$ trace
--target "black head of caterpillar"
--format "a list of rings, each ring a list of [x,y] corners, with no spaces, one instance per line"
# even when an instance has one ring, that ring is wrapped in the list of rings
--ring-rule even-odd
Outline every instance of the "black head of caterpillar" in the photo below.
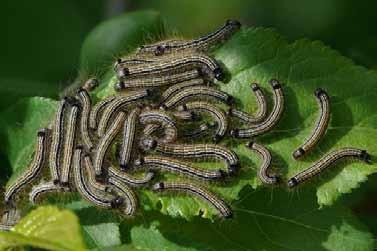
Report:
[[[99,86],[99,82],[98,79],[95,78],[91,78],[87,80],[82,87],[84,89],[89,92],[94,90],[95,89]]]
[[[150,150],[154,150],[157,146],[157,140],[156,140],[151,137],[143,137],[140,141],[140,146],[142,150],[146,151]]]

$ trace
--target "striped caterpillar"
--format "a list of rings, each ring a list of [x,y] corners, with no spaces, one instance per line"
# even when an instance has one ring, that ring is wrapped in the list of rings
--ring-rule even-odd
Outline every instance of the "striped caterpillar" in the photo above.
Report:
[[[10,204],[14,197],[17,192],[28,184],[35,179],[36,175],[37,177],[41,171],[45,157],[47,148],[47,138],[49,133],[49,129],[40,129],[37,134],[37,143],[35,151],[33,160],[24,172],[10,185],[6,188],[5,193],[5,203]]]
[[[155,43],[157,44],[145,45],[141,47],[137,50],[137,55],[152,54],[158,56],[165,54],[182,50],[194,49],[200,51],[204,51],[209,49],[212,45],[217,44],[228,38],[232,34],[236,31],[240,29],[241,25],[239,21],[235,20],[227,20],[225,24],[221,27],[215,31],[197,39],[187,41],[177,40],[171,40]]]
[[[271,167],[272,158],[271,154],[267,148],[255,142],[249,142],[247,145],[250,149],[259,154],[262,158],[262,163],[259,169],[258,175],[262,182],[269,185],[274,184],[275,184],[279,181],[278,177],[274,175],[270,175],[269,173],[270,165]]]
[[[292,188],[317,175],[323,171],[330,167],[338,161],[345,158],[355,158],[364,162],[369,163],[371,158],[367,151],[349,147],[350,148],[342,148],[334,151],[324,156],[310,167],[300,172],[288,180],[288,187]]]
[[[310,136],[306,139],[304,143],[294,151],[293,156],[296,159],[302,158],[305,154],[312,150],[325,133],[330,119],[330,102],[329,97],[325,90],[318,88],[315,92],[315,96],[320,107],[321,111],[320,115],[316,123],[316,125]]]

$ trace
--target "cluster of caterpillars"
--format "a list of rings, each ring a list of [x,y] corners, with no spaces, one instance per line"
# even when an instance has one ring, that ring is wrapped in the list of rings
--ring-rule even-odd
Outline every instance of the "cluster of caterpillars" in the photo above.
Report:
[[[47,128],[38,131],[35,154],[30,166],[13,182],[5,190],[5,202],[8,209],[4,214],[1,229],[7,230],[15,224],[18,218],[17,207],[18,194],[29,184],[34,183],[29,195],[30,202],[35,205],[47,192],[77,192],[85,199],[98,207],[120,210],[124,215],[131,216],[136,213],[138,206],[137,189],[147,189],[157,192],[185,193],[205,201],[214,207],[223,218],[232,217],[232,212],[225,200],[209,190],[205,184],[223,183],[236,176],[241,168],[237,154],[228,148],[223,139],[226,135],[236,138],[249,139],[267,133],[279,122],[284,110],[284,100],[283,87],[277,79],[271,79],[270,84],[273,95],[273,107],[268,110],[268,103],[263,91],[258,84],[251,84],[251,90],[255,95],[259,110],[253,115],[234,108],[232,96],[217,89],[213,83],[224,78],[224,70],[216,60],[208,54],[209,49],[224,41],[240,29],[240,23],[231,19],[216,31],[194,40],[168,40],[140,47],[131,57],[118,59],[114,67],[115,73],[119,81],[114,87],[117,93],[94,104],[89,93],[99,85],[96,79],[88,79],[74,96],[66,97],[60,101],[51,129]],[[292,187],[317,174],[339,159],[346,157],[355,157],[369,162],[369,156],[366,151],[350,148],[344,148],[328,154],[309,168],[289,179],[288,186]],[[295,159],[301,158],[310,152],[325,132],[330,116],[328,95],[323,89],[317,89],[316,94],[321,110],[321,115],[310,137],[293,154]],[[259,176],[262,182],[269,185],[279,183],[280,177],[271,170],[271,154],[267,148],[252,140],[246,144],[253,151],[260,155],[263,160],[259,170]],[[44,166],[48,166],[49,180],[35,184]],[[202,161],[217,161],[212,164],[215,168],[205,168],[195,162]],[[180,175],[178,179],[171,179],[170,174]],[[235,127],[234,120],[238,122],[239,127]]]

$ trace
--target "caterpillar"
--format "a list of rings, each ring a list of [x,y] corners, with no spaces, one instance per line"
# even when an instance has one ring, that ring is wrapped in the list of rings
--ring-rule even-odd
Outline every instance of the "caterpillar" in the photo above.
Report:
[[[86,181],[85,177],[81,163],[82,153],[82,146],[78,146],[74,151],[73,162],[73,170],[75,187],[82,197],[88,201],[99,207],[106,208],[116,208],[124,202],[118,197],[114,198],[104,193],[103,195],[98,193],[94,193],[93,191]]]
[[[68,105],[68,97],[64,97],[59,103],[57,111],[55,115],[54,124],[53,124],[51,144],[49,155],[49,163],[51,178],[55,184],[59,183],[60,179],[60,154],[62,146],[64,135],[64,119],[65,111]]]
[[[227,218],[232,218],[232,212],[228,205],[220,198],[206,189],[200,186],[196,185],[186,182],[160,182],[153,185],[152,190],[156,192],[172,191],[183,192],[194,195],[204,200],[210,204],[217,209],[222,217]]]
[[[234,109],[236,108],[230,108],[227,113],[231,116],[235,117],[247,123],[248,123],[252,124],[261,122],[266,116],[267,114],[267,101],[263,92],[259,86],[258,84],[254,83],[252,85],[251,83],[251,88],[255,95],[257,100],[258,108],[258,112],[253,116],[252,116],[247,113],[240,110]]]
[[[134,65],[126,67],[122,69],[118,69],[117,74],[118,79],[122,80],[127,79],[138,77],[138,78],[143,77],[150,76],[148,77],[180,73],[183,72],[195,69],[199,70],[211,79],[214,78],[221,81],[224,77],[223,71],[219,65],[215,60],[208,56],[204,54],[196,53],[188,53],[186,54],[181,54],[175,57],[167,57],[155,62],[147,64],[139,65]]]
[[[348,147],[347,148],[343,148],[335,150],[324,156],[308,168],[298,173],[288,180],[288,187],[292,188],[317,175],[323,171],[330,167],[336,162],[342,159],[347,158],[355,158],[365,162],[366,163],[370,163],[371,159],[370,155],[368,154],[366,150],[361,150],[356,148]]]
[[[94,78],[91,78],[87,80],[82,87],[84,89],[88,92],[92,91],[98,87],[99,86],[99,82],[98,79]]]
[[[10,224],[6,223],[0,223],[0,231],[10,231],[15,225]]]
[[[60,182],[63,186],[68,186],[69,184],[69,178],[71,167],[72,159],[74,148],[76,136],[76,132],[77,120],[79,116],[79,106],[77,103],[73,103],[68,117],[66,129],[66,137],[64,143],[63,158],[61,171]]]
[[[266,184],[270,185],[272,184],[276,184],[279,180],[277,176],[270,176],[269,171],[271,164],[272,159],[271,154],[267,148],[255,142],[250,142],[248,143],[247,144],[247,148],[248,147],[252,150],[260,155],[262,159],[262,163],[259,169],[258,175],[261,181]]]
[[[211,115],[217,125],[216,135],[213,138],[213,142],[217,143],[223,138],[227,130],[228,126],[228,122],[226,114],[220,109],[213,105],[209,103],[201,101],[197,101],[193,102],[189,102],[183,105],[179,108],[178,109],[193,111],[203,111]]]
[[[172,114],[175,118],[183,121],[191,121],[196,119],[197,118],[196,113],[189,111],[173,111]]]
[[[317,103],[319,104],[321,111],[320,115],[316,123],[316,125],[310,136],[305,140],[305,142],[294,151],[293,154],[294,159],[299,159],[303,157],[307,153],[312,150],[325,133],[329,122],[330,116],[330,99],[326,91],[318,87],[314,93],[317,99]]]
[[[115,189],[118,194],[126,203],[125,214],[129,216],[131,216],[135,214],[137,207],[137,199],[135,194],[134,191],[123,182],[117,178],[113,176],[108,178],[109,183],[114,186]]]
[[[62,188],[57,184],[53,182],[55,181],[49,181],[45,182],[42,182],[39,184],[33,187],[30,193],[29,194],[29,200],[33,205],[36,204],[38,197],[45,193],[52,192],[57,192],[62,190]]]
[[[146,64],[155,62],[157,60],[142,58],[129,58],[121,59],[123,58],[118,58],[115,63],[113,68],[115,72],[123,65],[129,66],[127,65],[133,65]]]
[[[110,127],[107,131],[105,135],[103,135],[102,139],[101,137],[97,145],[93,164],[96,177],[97,180],[100,180],[102,178],[103,166],[104,159],[108,151],[109,147],[114,140],[116,136],[119,132],[122,126],[126,116],[125,112],[122,111],[117,114],[115,119]]]
[[[141,47],[137,50],[137,54],[145,54],[152,53],[156,56],[158,56],[175,51],[188,49],[192,49],[205,51],[206,50],[213,45],[221,42],[227,38],[236,31],[240,29],[241,25],[239,21],[235,20],[227,20],[225,24],[221,27],[215,31],[199,38],[189,41],[171,40],[157,43],[157,44],[146,45]]]
[[[93,147],[93,143],[90,136],[89,131],[89,124],[88,126],[91,109],[91,101],[90,97],[88,93],[84,88],[78,90],[78,96],[82,106],[81,115],[80,127],[81,137],[83,141],[83,143],[88,151],[91,151]]]
[[[191,70],[177,73],[165,75],[149,76],[138,78],[134,78],[128,79],[120,76],[118,77],[121,81],[117,82],[114,86],[114,89],[119,92],[128,88],[145,88],[160,87],[174,84],[182,82],[191,81],[192,79],[196,79],[200,76],[200,72],[196,69]]]
[[[9,231],[19,222],[20,218],[20,211],[15,207],[11,207],[11,208],[5,211],[2,217],[2,219],[0,225],[0,231]]]
[[[42,168],[46,153],[47,147],[47,140],[50,130],[45,128],[38,131],[37,136],[37,142],[35,151],[34,156],[32,161],[25,171],[10,185],[6,188],[5,193],[5,201],[8,205],[11,202],[17,192],[35,179],[39,174]]]
[[[216,122],[206,122],[201,124],[196,128],[183,133],[182,136],[186,138],[194,138],[202,136],[209,132],[209,130],[214,128],[218,126],[217,125]]]
[[[99,122],[97,132],[98,136],[100,137],[104,136],[107,126],[112,115],[116,113],[119,109],[135,101],[146,97],[150,95],[150,91],[148,90],[141,90],[137,91],[134,91],[124,96],[116,97],[112,102],[108,104],[102,114],[102,116]]]
[[[165,136],[158,141],[164,142],[166,143],[175,141],[177,137],[177,128],[175,120],[166,112],[162,110],[145,110],[140,114],[139,119],[140,123],[144,125],[149,124],[159,124],[163,127]]]
[[[281,85],[277,79],[271,79],[270,83],[274,91],[274,104],[272,112],[269,115],[262,123],[254,125],[248,128],[236,129],[231,130],[230,134],[235,137],[240,138],[248,138],[260,135],[269,131],[277,124],[281,117],[283,113],[284,107],[284,97]]]
[[[146,136],[152,135],[153,133],[161,128],[161,125],[157,124],[146,124],[143,130],[143,135]]]
[[[212,98],[218,101],[223,102],[230,105],[234,102],[233,97],[224,92],[217,90],[213,88],[202,86],[191,86],[193,87],[188,87],[184,88],[179,92],[173,95],[162,103],[160,106],[161,109],[168,109],[191,98],[200,98],[207,97]]]
[[[122,169],[127,169],[131,156],[134,143],[135,136],[136,130],[136,124],[138,117],[140,113],[140,108],[134,108],[127,117],[124,124],[123,131],[123,136],[121,148],[119,155],[119,164]]]
[[[205,84],[205,81],[201,78],[196,78],[194,79],[175,84],[165,90],[161,95],[162,100],[164,101],[171,97],[173,95],[179,92],[184,88],[203,85]]]
[[[140,158],[135,161],[135,166],[146,166],[153,169],[156,168],[160,170],[166,170],[172,172],[181,174],[204,180],[218,180],[224,178],[225,174],[221,169],[215,170],[208,170],[197,168],[192,166],[187,163],[171,158],[165,157],[155,156],[147,156]]]
[[[92,109],[90,113],[89,122],[89,127],[94,130],[97,129],[97,122],[99,115],[100,112],[104,110],[106,106],[112,102],[115,98],[115,96],[111,96],[97,103],[96,104]]]
[[[95,190],[103,192],[108,192],[112,189],[109,186],[109,185],[101,183],[96,180],[96,177],[90,154],[86,153],[84,154],[83,165],[86,172],[88,186],[93,188],[93,190]]]
[[[115,177],[125,183],[131,186],[136,186],[134,187],[142,186],[147,184],[154,178],[154,174],[153,172],[149,172],[144,175],[145,176],[141,178],[137,178],[125,172],[123,172],[119,170],[112,166],[111,165],[108,169],[109,176],[111,177]]]
[[[172,156],[184,158],[214,158],[226,161],[228,164],[228,168],[230,173],[234,173],[238,167],[239,163],[239,159],[237,155],[232,151],[220,145],[210,144],[192,144],[194,145],[186,144],[164,144],[156,141],[152,139],[144,139],[142,143],[148,149],[155,150],[160,153]]]

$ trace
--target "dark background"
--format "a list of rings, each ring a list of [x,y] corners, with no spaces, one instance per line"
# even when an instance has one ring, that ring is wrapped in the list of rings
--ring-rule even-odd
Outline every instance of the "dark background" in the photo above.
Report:
[[[373,68],[377,66],[377,1],[319,0],[229,0],[152,0],[44,0],[30,1],[22,0],[18,1],[2,0],[0,4],[0,29],[1,33],[0,46],[0,91],[4,91],[9,85],[35,85],[35,94],[54,95],[76,77],[79,67],[79,60],[80,48],[85,37],[95,25],[104,20],[123,12],[145,9],[153,9],[160,12],[171,32],[188,36],[193,36],[205,33],[220,25],[228,18],[235,18],[248,25],[272,27],[289,39],[308,38],[314,40],[321,40],[362,65]]]
[[[159,11],[164,19],[170,33],[186,36],[194,36],[205,33],[224,23],[227,18],[239,19],[244,25],[272,27],[291,41],[302,38],[321,40],[326,44],[338,50],[344,55],[352,59],[358,64],[371,68],[377,68],[377,1],[323,0],[181,0],[45,0],[27,1],[0,0],[0,117],[2,111],[11,105],[15,97],[39,95],[56,98],[61,90],[75,79],[80,69],[80,49],[87,34],[100,22],[124,12],[148,9]],[[376,204],[376,194],[377,180],[375,175],[355,192],[343,198],[377,235]]]

